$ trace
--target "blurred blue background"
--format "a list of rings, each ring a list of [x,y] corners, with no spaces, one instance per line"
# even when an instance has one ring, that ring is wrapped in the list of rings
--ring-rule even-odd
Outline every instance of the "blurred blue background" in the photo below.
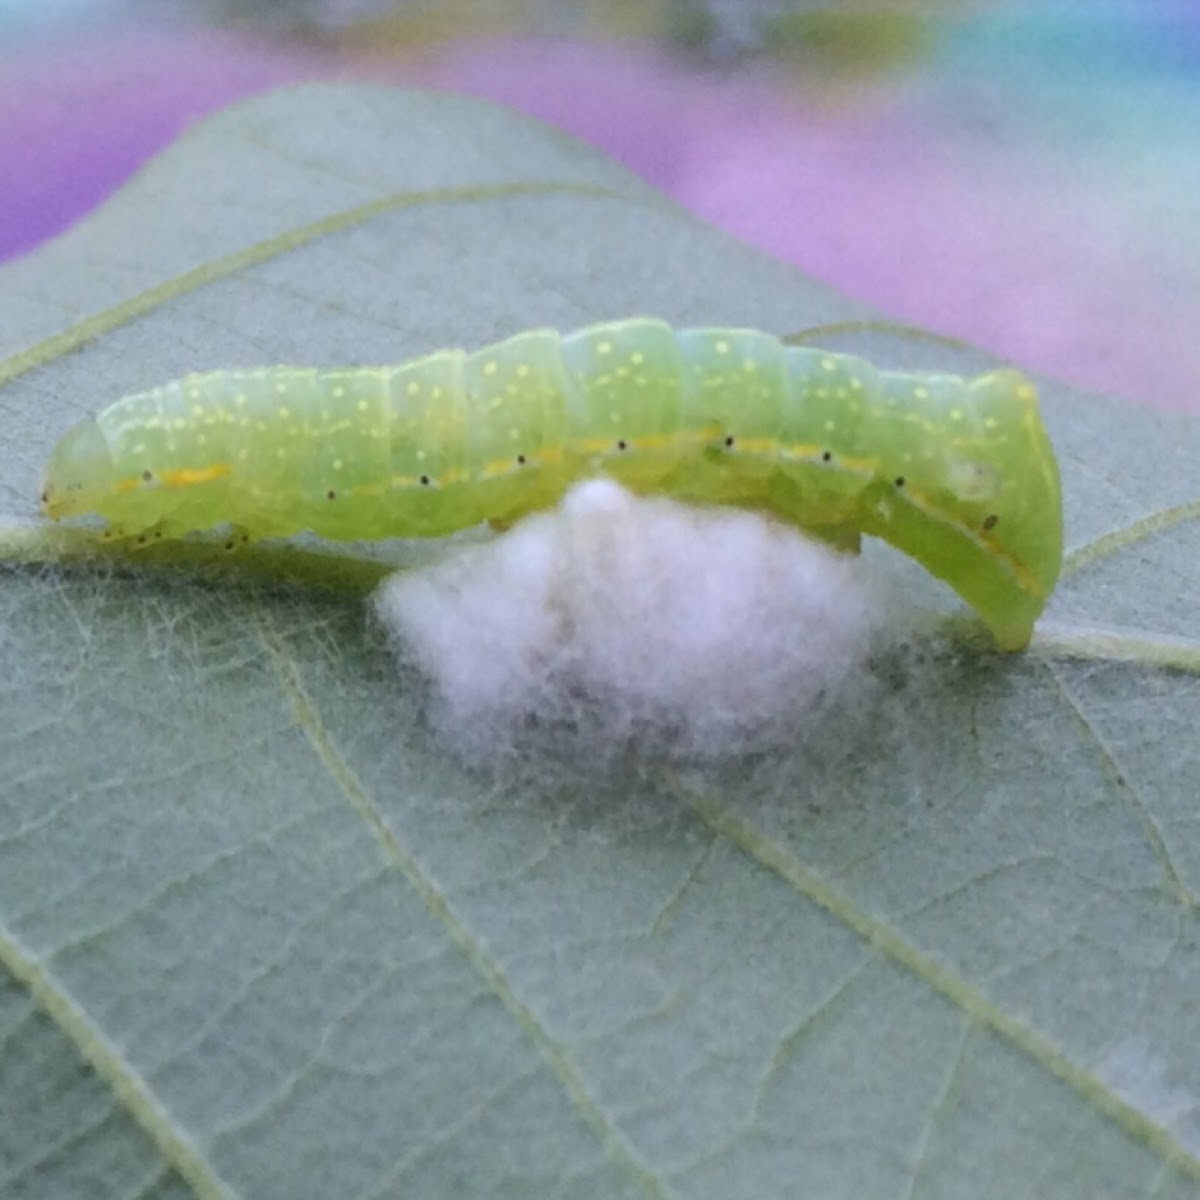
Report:
[[[0,259],[29,252],[100,203],[135,169],[201,116],[246,95],[299,80],[357,78],[455,90],[499,101],[547,120],[604,149],[707,219],[899,319],[967,338],[1003,357],[1088,388],[1200,412],[1200,344],[1191,327],[1200,306],[1200,5],[1193,3],[1034,3],[1011,0],[899,0],[837,5],[759,0],[643,0],[567,4],[550,0],[442,0],[0,0]]]

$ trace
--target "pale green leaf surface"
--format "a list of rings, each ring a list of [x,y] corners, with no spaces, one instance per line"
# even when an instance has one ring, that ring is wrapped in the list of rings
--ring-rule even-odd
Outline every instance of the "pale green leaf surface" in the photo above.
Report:
[[[424,726],[420,681],[395,669],[358,597],[203,582],[195,575],[20,565],[0,578],[0,1196],[132,1197],[639,1196],[873,1198],[1200,1197],[1200,857],[1197,644],[1196,424],[1045,386],[1047,417],[1062,457],[1072,564],[1031,653],[1008,659],[937,636],[929,653],[903,656],[844,725],[786,753],[701,778],[636,768],[623,777],[534,760],[495,780],[467,772]],[[837,296],[690,219],[616,167],[538,124],[461,98],[322,86],[276,93],[200,125],[78,229],[0,276],[0,418],[4,423],[3,509],[11,520],[33,520],[40,463],[66,424],[124,393],[194,369],[265,362],[376,363],[518,331],[642,312],[785,331],[862,316]],[[888,363],[973,371],[981,355],[862,332],[826,341]],[[952,611],[949,595],[888,554],[873,555],[907,597]],[[7,528],[0,555],[35,560],[48,546]]]

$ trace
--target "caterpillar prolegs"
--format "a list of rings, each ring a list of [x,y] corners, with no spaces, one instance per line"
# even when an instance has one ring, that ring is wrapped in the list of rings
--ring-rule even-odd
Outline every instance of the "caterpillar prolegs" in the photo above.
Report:
[[[178,535],[230,522],[251,537],[281,536],[307,529],[332,540],[438,536],[485,521],[501,525],[556,502],[573,482],[603,474],[638,492],[762,509],[844,549],[857,549],[861,533],[881,537],[912,556],[974,606],[1004,649],[1023,649],[1060,572],[1063,522],[1058,469],[1031,383],[1013,369],[965,378],[883,371],[856,357],[788,346],[769,333],[733,328],[681,329],[648,317],[591,325],[567,335],[535,329],[476,351],[445,350],[396,366],[354,369],[267,368],[200,373],[124,398],[67,432],[51,455],[42,496],[43,512],[55,519],[93,511],[110,521],[113,536]]]

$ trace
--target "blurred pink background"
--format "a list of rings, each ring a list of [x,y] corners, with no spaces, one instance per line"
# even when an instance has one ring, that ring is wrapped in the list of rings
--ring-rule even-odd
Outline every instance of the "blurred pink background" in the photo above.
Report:
[[[713,64],[647,39],[576,41],[513,36],[455,37],[415,47],[381,35],[313,39],[228,29],[113,26],[82,32],[69,22],[6,30],[0,6],[0,160],[7,166],[0,198],[0,258],[27,252],[99,202],[189,123],[235,99],[292,81],[316,78],[364,78],[456,90],[501,102],[551,122],[601,148],[712,222],[900,320],[967,338],[1010,360],[1090,389],[1122,394],[1141,402],[1200,411],[1200,343],[1189,327],[1200,309],[1199,17],[1148,5],[1141,18],[1113,16],[1099,3],[1069,21],[1041,20],[1029,6],[997,3],[955,23],[930,23],[916,46],[864,71],[813,59],[783,62],[761,54]]]

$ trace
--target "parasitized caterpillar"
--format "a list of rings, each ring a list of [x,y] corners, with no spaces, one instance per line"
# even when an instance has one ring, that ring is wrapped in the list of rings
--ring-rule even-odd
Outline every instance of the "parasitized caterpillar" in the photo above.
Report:
[[[857,551],[862,533],[881,537],[917,560],[974,606],[1003,649],[1024,649],[1060,571],[1063,521],[1058,470],[1032,384],[1012,369],[974,377],[880,371],[859,358],[792,346],[765,332],[733,328],[676,329],[657,319],[637,318],[590,326],[569,334],[534,329],[471,353],[447,349],[397,366],[354,369],[263,368],[199,373],[120,400],[64,434],[50,457],[42,498],[43,512],[55,519],[93,511],[107,519],[114,537],[176,536],[230,522],[249,537],[281,536],[307,529],[332,540],[438,536],[488,520],[499,527],[556,502],[575,480],[605,474],[637,492],[763,509],[845,550]]]

